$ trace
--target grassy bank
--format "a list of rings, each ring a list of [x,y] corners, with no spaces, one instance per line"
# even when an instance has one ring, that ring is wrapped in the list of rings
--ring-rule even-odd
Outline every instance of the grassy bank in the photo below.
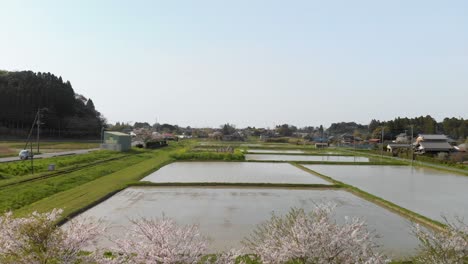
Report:
[[[34,173],[41,173],[47,171],[49,164],[55,164],[55,168],[58,170],[62,170],[71,168],[92,162],[94,162],[111,158],[121,157],[126,155],[137,154],[143,152],[135,150],[130,152],[124,153],[119,153],[108,151],[97,151],[79,155],[61,156],[44,159],[34,159]],[[0,180],[4,175],[16,176],[20,176],[27,175],[31,173],[31,160],[24,160],[26,161],[10,162],[4,163],[0,163]]]
[[[5,186],[0,189],[0,212],[7,210],[15,210],[23,207],[45,198],[52,196],[55,194],[72,189],[76,187],[100,178],[106,177],[115,172],[123,170],[128,167],[146,160],[150,158],[148,153],[131,155],[121,159],[108,162],[69,173],[62,174],[55,177],[43,178],[31,181],[24,182],[9,186]]]
[[[212,161],[216,160],[229,161],[245,161],[245,156],[240,150],[236,150],[232,153],[226,152],[221,152],[199,151],[192,151],[186,148],[175,151],[175,152],[171,154],[171,157],[177,160],[192,161]]]
[[[169,156],[174,147],[168,147],[168,148],[156,150],[152,152],[150,157],[140,161],[127,164],[118,170],[108,174],[104,177],[101,177],[80,185],[44,198],[36,202],[23,207],[16,211],[15,214],[22,215],[35,211],[44,212],[52,210],[54,208],[62,208],[64,211],[63,217],[69,217],[77,214],[100,202],[109,197],[113,194],[127,187],[128,184],[139,180],[148,174],[174,160]]]

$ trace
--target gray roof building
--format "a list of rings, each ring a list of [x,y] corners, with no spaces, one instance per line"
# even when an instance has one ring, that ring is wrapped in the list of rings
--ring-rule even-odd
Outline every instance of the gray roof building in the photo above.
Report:
[[[438,134],[420,134],[416,140],[415,146],[415,150],[420,153],[432,153],[445,152],[449,152],[454,150],[452,146],[449,143],[449,139],[446,135]]]

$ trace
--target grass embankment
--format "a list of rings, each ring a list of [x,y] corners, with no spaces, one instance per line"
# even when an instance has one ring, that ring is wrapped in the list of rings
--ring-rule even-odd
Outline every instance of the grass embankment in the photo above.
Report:
[[[431,219],[407,209],[397,205],[391,202],[369,193],[351,185],[336,180],[332,178],[305,167],[300,164],[294,163],[290,163],[294,166],[305,171],[315,175],[334,184],[339,186],[364,199],[388,209],[414,222],[419,223],[436,230],[440,231],[444,230],[445,225],[437,221]]]
[[[245,159],[244,153],[236,149],[233,153],[227,152],[220,152],[198,151],[192,151],[186,148],[175,151],[175,152],[171,154],[171,157],[177,160],[192,161],[220,161],[218,160],[227,161],[244,161]]]
[[[50,211],[55,208],[62,208],[64,212],[62,219],[73,216],[99,203],[117,192],[126,188],[129,184],[139,180],[148,174],[173,161],[170,154],[174,147],[167,147],[167,148],[155,150],[148,154],[141,160],[131,162],[122,166],[114,171],[110,171],[116,164],[107,164],[103,169],[110,170],[104,177],[99,177],[91,181],[86,182],[65,190],[46,197],[31,204],[25,206],[15,211],[16,215],[24,215],[34,211],[45,212]]]
[[[129,153],[119,153],[108,151],[97,151],[89,153],[77,155],[53,157],[45,159],[35,159],[33,163],[34,163],[34,172],[37,173],[47,172],[49,164],[55,164],[55,168],[60,171],[72,168],[83,165],[88,163],[93,162],[119,157],[131,154],[138,153],[138,152],[133,151]],[[22,176],[27,175],[31,173],[31,160],[24,160],[24,161],[0,163],[0,180],[13,177],[14,176]]]
[[[148,159],[151,157],[149,153],[141,153],[128,156],[118,160],[108,162],[69,173],[62,174],[54,177],[37,179],[37,180],[19,183],[14,185],[4,186],[0,189],[0,212],[8,210],[15,210],[45,198],[64,191],[69,190],[86,183],[90,182],[118,171],[123,170],[128,167]]]

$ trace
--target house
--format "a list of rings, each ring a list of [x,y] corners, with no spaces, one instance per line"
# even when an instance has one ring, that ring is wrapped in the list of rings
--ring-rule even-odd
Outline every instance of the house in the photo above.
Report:
[[[352,144],[354,141],[355,140],[353,135],[347,134],[343,134],[339,137],[341,138],[341,143],[344,144]]]
[[[397,143],[409,143],[410,141],[409,137],[405,134],[407,133],[401,133],[395,137],[397,138],[392,142]]]
[[[316,142],[315,144],[315,148],[326,148],[330,145],[328,143],[320,142]]]
[[[411,145],[410,144],[400,143],[391,143],[387,145],[387,152],[390,152],[394,155],[392,156],[397,156],[400,149],[410,149]]]
[[[415,143],[413,145],[415,152],[419,154],[431,153],[435,154],[441,152],[450,152],[455,149],[449,144],[449,140],[446,135],[432,134],[420,134],[417,138]]]
[[[118,151],[127,151],[131,149],[131,135],[120,132],[112,131],[105,131],[104,134],[104,141],[102,145],[101,143],[101,149],[111,150]]]

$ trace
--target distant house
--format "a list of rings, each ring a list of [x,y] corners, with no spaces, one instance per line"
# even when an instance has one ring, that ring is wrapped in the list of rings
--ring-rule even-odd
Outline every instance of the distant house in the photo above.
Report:
[[[414,144],[414,148],[416,152],[417,153],[421,154],[430,153],[449,152],[453,151],[455,149],[449,144],[449,140],[446,135],[432,134],[420,134],[417,138],[415,143]]]
[[[396,143],[409,143],[410,139],[409,138],[406,134],[407,133],[402,133],[398,135],[397,135],[395,140],[393,141]]]
[[[397,156],[400,149],[410,149],[411,145],[410,144],[400,143],[391,143],[387,145],[387,152],[390,152],[394,155],[392,156]]]
[[[353,135],[347,134],[342,134],[340,137],[341,140],[340,140],[342,144],[350,144],[354,143],[354,139],[355,140]]]
[[[178,136],[177,138],[174,134],[170,133],[164,133],[162,136],[164,140],[178,140]]]
[[[244,141],[245,139],[245,138],[242,133],[238,132],[235,132],[229,135],[223,135],[222,138],[223,141]]]
[[[318,142],[316,142],[315,145],[316,148],[326,148],[330,145],[328,143]]]
[[[104,140],[103,144],[101,144],[101,149],[111,150],[116,151],[127,151],[131,149],[131,136],[128,134],[120,132],[112,131],[105,131],[103,140]]]
[[[380,143],[380,139],[372,138],[367,141],[371,144],[376,144]]]
[[[362,142],[363,141],[362,138],[353,136],[353,135],[347,133],[340,135],[340,141],[341,143],[346,145],[347,144],[353,144],[358,143],[358,144]]]

